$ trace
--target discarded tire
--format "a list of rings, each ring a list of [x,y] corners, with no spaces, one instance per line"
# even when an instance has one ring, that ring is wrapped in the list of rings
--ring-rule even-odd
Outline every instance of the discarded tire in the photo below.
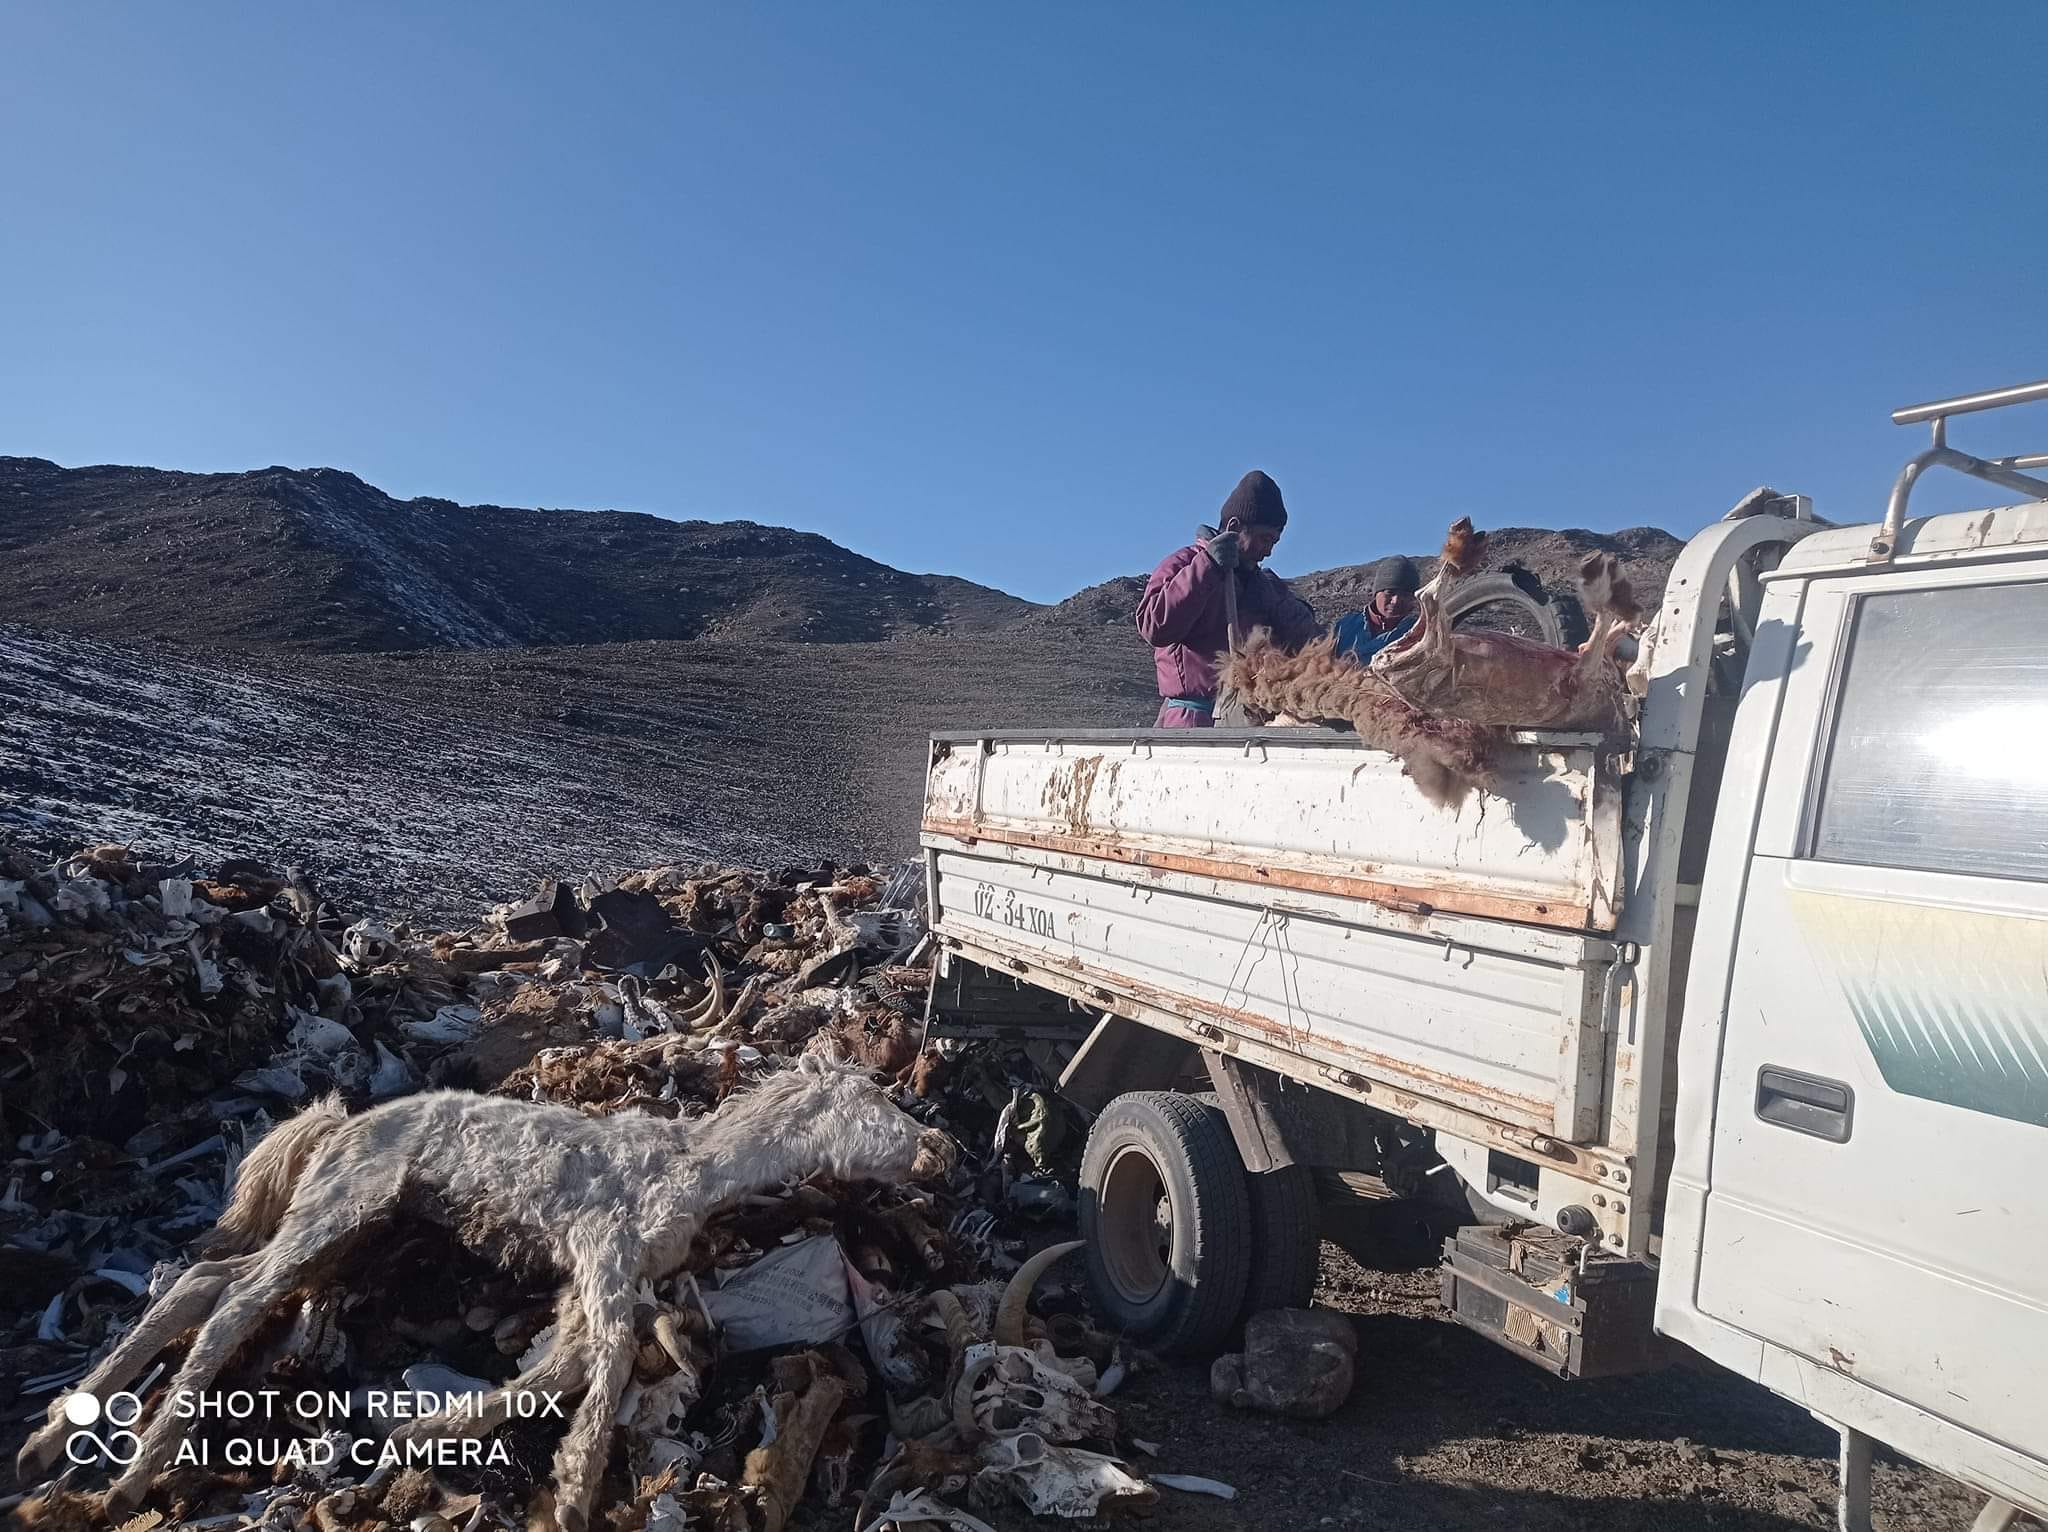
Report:
[[[1083,1156],[1080,1232],[1087,1245],[1087,1266],[1097,1305],[1111,1325],[1170,1355],[1205,1355],[1219,1348],[1239,1321],[1249,1280],[1254,1229],[1246,1177],[1227,1123],[1216,1107],[1174,1092],[1136,1092],[1113,1100],[1096,1121]]]

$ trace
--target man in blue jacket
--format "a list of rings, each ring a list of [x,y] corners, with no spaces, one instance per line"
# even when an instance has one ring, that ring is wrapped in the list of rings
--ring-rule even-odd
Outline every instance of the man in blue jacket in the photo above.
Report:
[[[1415,619],[1416,594],[1420,586],[1419,573],[1413,561],[1403,556],[1390,556],[1375,563],[1371,572],[1367,601],[1362,610],[1345,615],[1335,624],[1336,653],[1354,658],[1362,664],[1409,631]]]

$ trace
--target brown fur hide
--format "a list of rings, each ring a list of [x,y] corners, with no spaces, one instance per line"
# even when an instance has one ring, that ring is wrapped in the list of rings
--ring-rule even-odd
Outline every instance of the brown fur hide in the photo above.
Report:
[[[1614,636],[1639,616],[1632,590],[1613,555],[1595,554],[1584,560],[1580,572],[1582,602],[1596,620],[1592,638],[1577,653],[1486,629],[1454,631],[1441,613],[1448,593],[1476,561],[1484,538],[1463,518],[1451,528],[1436,577],[1418,596],[1418,621],[1406,636],[1372,658],[1372,673],[1415,708],[1500,727],[1617,735],[1627,724],[1624,680],[1609,656]]]
[[[1463,518],[1450,530],[1437,575],[1418,595],[1418,620],[1408,634],[1364,665],[1335,653],[1335,637],[1323,638],[1290,655],[1261,630],[1221,665],[1221,683],[1266,717],[1347,721],[1367,745],[1396,755],[1429,802],[1455,809],[1473,789],[1492,785],[1492,758],[1512,727],[1619,734],[1627,725],[1625,684],[1610,656],[1614,636],[1639,618],[1633,594],[1612,555],[1592,555],[1581,568],[1582,598],[1597,620],[1592,638],[1578,653],[1491,631],[1455,632],[1442,615],[1442,602],[1457,578],[1475,565],[1484,538]]]
[[[1236,690],[1249,706],[1269,716],[1285,714],[1302,720],[1341,720],[1349,723],[1366,745],[1399,756],[1422,794],[1440,807],[1455,808],[1473,787],[1486,787],[1492,779],[1491,758],[1505,731],[1457,718],[1426,713],[1412,706],[1365,666],[1335,654],[1335,637],[1320,638],[1293,655],[1281,649],[1262,628],[1223,666],[1222,684]]]

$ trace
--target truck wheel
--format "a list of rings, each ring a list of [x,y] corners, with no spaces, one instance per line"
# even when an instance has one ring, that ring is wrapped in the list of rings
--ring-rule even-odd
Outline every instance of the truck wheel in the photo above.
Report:
[[[1265,1172],[1246,1174],[1252,1233],[1251,1267],[1242,1318],[1276,1308],[1306,1308],[1311,1304],[1320,1261],[1320,1206],[1311,1170],[1292,1164]],[[1215,1092],[1203,1092],[1192,1098],[1221,1115],[1222,1107]]]
[[[1087,1268],[1098,1307],[1111,1324],[1167,1354],[1187,1356],[1215,1350],[1239,1319],[1248,1284],[1253,1227],[1246,1178],[1227,1123],[1216,1109],[1174,1092],[1133,1092],[1117,1098],[1098,1116],[1083,1155],[1080,1234],[1087,1243]]]
[[[1245,1318],[1271,1308],[1308,1308],[1313,1297],[1320,1261],[1319,1209],[1311,1172],[1302,1166],[1292,1165],[1247,1176],[1254,1244],[1252,1267],[1244,1311]]]

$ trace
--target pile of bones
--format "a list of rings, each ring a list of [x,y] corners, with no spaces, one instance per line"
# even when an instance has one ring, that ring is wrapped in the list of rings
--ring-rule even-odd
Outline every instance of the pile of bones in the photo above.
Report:
[[[614,1528],[769,1532],[827,1514],[867,1527],[986,1526],[973,1512],[1086,1516],[1149,1508],[1158,1492],[1123,1456],[1108,1397],[1139,1358],[1089,1323],[1069,1252],[1046,1228],[1071,1207],[1048,1163],[1059,1115],[1027,1058],[919,1041],[928,977],[917,870],[675,868],[543,888],[463,932],[431,932],[336,913],[306,877],[244,861],[202,870],[103,845],[49,863],[0,844],[0,1404],[23,1488],[0,1503],[29,1527]],[[667,1210],[621,1205],[666,1186]]]

